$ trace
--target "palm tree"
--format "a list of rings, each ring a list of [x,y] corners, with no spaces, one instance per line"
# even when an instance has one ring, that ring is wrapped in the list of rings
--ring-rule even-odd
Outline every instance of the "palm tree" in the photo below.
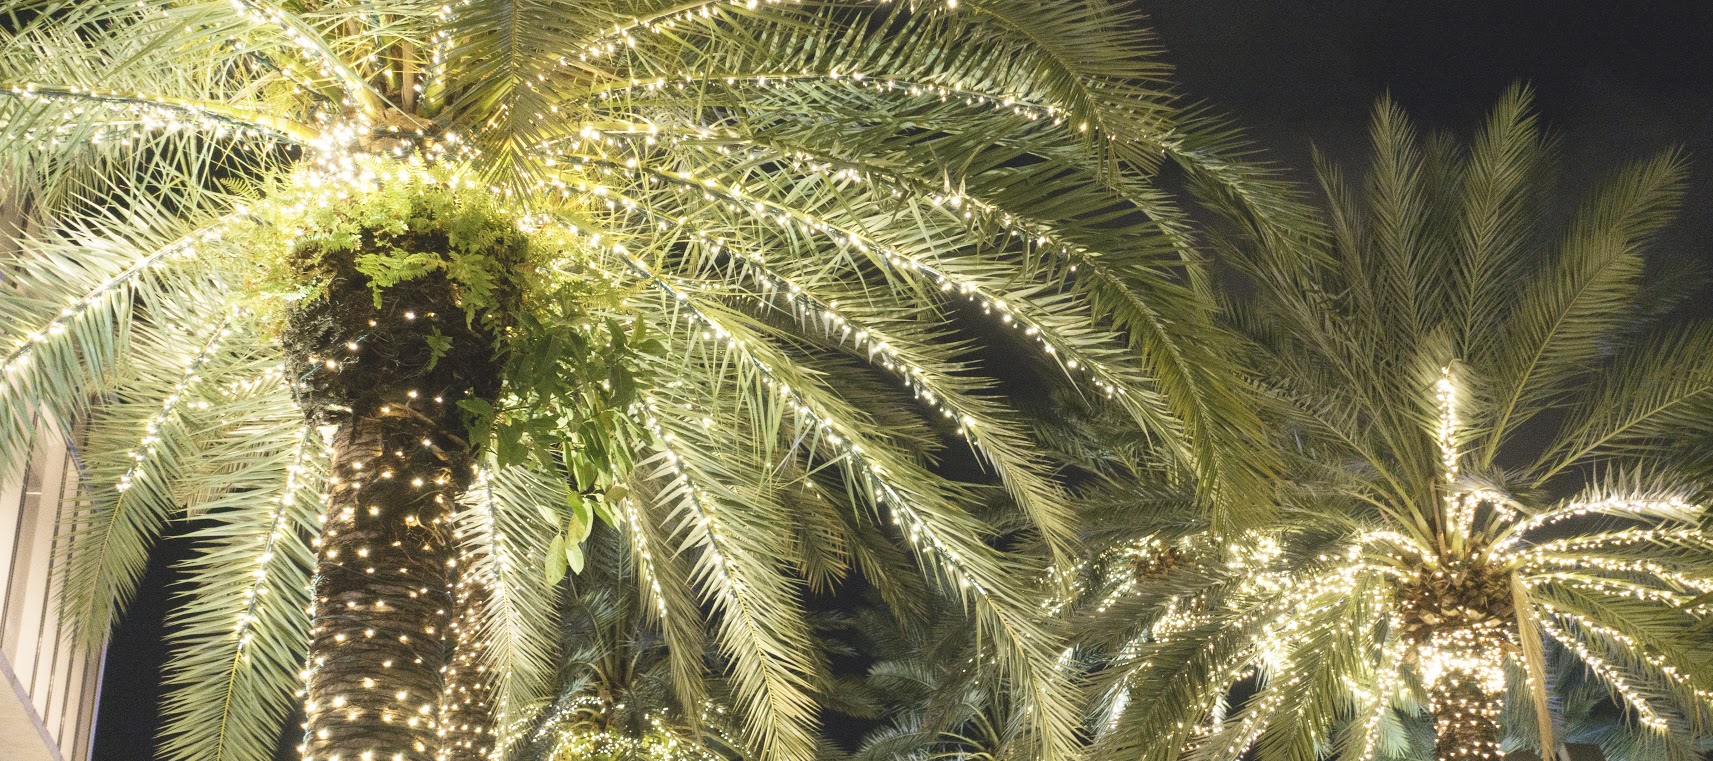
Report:
[[[86,426],[87,495],[63,604],[96,637],[132,594],[153,541],[171,521],[190,518],[201,550],[177,623],[164,751],[170,759],[266,758],[297,687],[307,716],[303,755],[316,760],[461,757],[507,746],[509,728],[550,695],[554,582],[585,562],[579,544],[598,517],[624,527],[635,572],[673,655],[682,701],[695,702],[708,638],[724,656],[746,742],[772,758],[807,759],[813,748],[817,662],[798,593],[859,569],[885,589],[916,569],[969,605],[1009,679],[1029,700],[1030,733],[1044,758],[1064,757],[1074,741],[1074,701],[1054,667],[1058,635],[1034,616],[1031,562],[1000,553],[963,505],[987,486],[944,479],[929,466],[944,448],[973,452],[1050,544],[1063,550],[1071,529],[1049,466],[979,366],[973,335],[1008,333],[1094,397],[1110,397],[1230,519],[1265,487],[1266,460],[1244,452],[1255,423],[1241,379],[1224,357],[1182,204],[1151,181],[1163,160],[1187,168],[1197,194],[1242,202],[1251,220],[1281,239],[1294,211],[1264,173],[1234,160],[1229,135],[1173,105],[1138,20],[1104,2],[635,0],[564,3],[397,0],[185,0],[170,2],[11,0],[0,45],[0,169],[40,222],[8,264],[1,308],[0,452],[27,448],[37,414]],[[899,540],[889,551],[855,537],[880,531]]]
[[[1508,92],[1467,150],[1441,136],[1422,141],[1390,100],[1375,110],[1372,169],[1355,189],[1330,168],[1320,174],[1329,209],[1325,234],[1300,238],[1298,249],[1250,245],[1232,236],[1254,285],[1239,314],[1257,344],[1258,367],[1288,413],[1286,473],[1279,525],[1238,535],[1163,521],[1115,547],[1090,596],[1105,607],[1104,727],[1096,747],[1108,758],[1238,758],[1253,747],[1265,759],[1410,757],[1400,715],[1420,707],[1433,717],[1433,755],[1441,760],[1498,758],[1501,707],[1527,715],[1546,757],[1555,746],[1552,692],[1568,686],[1546,664],[1557,650],[1624,708],[1625,722],[1680,743],[1706,731],[1713,707],[1712,643],[1704,636],[1713,586],[1713,537],[1704,528],[1706,487],[1681,444],[1713,427],[1713,328],[1663,323],[1659,299],[1671,286],[1650,281],[1642,247],[1668,220],[1681,192],[1682,157],[1674,151],[1630,166],[1606,183],[1559,231],[1549,148],[1519,87]]]

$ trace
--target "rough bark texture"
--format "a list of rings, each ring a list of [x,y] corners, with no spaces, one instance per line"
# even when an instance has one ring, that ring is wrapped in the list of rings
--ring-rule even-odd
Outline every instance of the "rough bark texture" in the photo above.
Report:
[[[424,761],[439,758],[438,719],[447,649],[445,638],[454,603],[450,592],[455,554],[450,532],[450,506],[468,482],[469,467],[459,452],[437,451],[420,443],[441,431],[410,417],[370,417],[358,421],[335,440],[334,472],[340,480],[334,487],[318,560],[306,711],[308,722],[304,758],[329,761],[333,758]]]
[[[323,259],[312,251],[302,254],[328,289],[292,315],[284,339],[295,364],[305,370],[298,383],[301,404],[313,424],[334,427],[333,481],[327,518],[319,541],[305,704],[307,720],[302,756],[309,761],[458,761],[485,758],[494,735],[480,683],[466,678],[471,668],[454,668],[456,641],[452,634],[459,594],[459,554],[452,519],[457,502],[473,478],[475,460],[458,400],[469,396],[492,400],[500,383],[493,336],[480,322],[467,320],[455,285],[438,272],[387,288],[377,307],[369,282],[353,268],[351,253]],[[402,242],[407,250],[434,250],[445,238],[427,234]],[[436,357],[429,335],[451,344]]]
[[[1477,677],[1462,672],[1444,675],[1430,690],[1431,708],[1435,717],[1436,729],[1435,758],[1439,761],[1485,761],[1501,758],[1499,717],[1500,697],[1487,691]]]

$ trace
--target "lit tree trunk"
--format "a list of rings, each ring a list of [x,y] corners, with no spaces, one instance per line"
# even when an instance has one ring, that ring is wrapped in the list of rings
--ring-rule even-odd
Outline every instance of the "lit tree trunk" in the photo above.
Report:
[[[353,267],[356,254],[301,252],[307,276],[327,284],[324,297],[307,301],[292,314],[283,340],[298,367],[307,370],[298,383],[300,400],[311,423],[333,427],[333,467],[327,514],[319,540],[305,696],[306,734],[301,753],[305,761],[461,761],[486,758],[495,735],[473,654],[456,655],[454,628],[469,630],[475,618],[459,615],[458,603],[474,599],[460,590],[459,552],[452,514],[474,476],[475,454],[458,400],[469,397],[493,400],[500,383],[493,336],[479,321],[467,321],[455,284],[437,271],[384,289],[377,307],[370,282]],[[444,251],[445,235],[429,232],[390,242],[411,251]]]
[[[1430,708],[1435,718],[1436,731],[1435,758],[1439,761],[1487,761],[1501,758],[1499,717],[1501,706],[1499,694],[1488,691],[1477,675],[1459,671],[1445,674],[1430,687]]]
[[[1499,718],[1504,682],[1503,657],[1516,637],[1515,608],[1510,576],[1504,569],[1456,556],[1418,568],[1399,590],[1402,619],[1401,632],[1417,649],[1436,727],[1435,758],[1439,761],[1485,761],[1501,758]]]
[[[480,652],[474,638],[481,621],[484,592],[479,580],[465,576],[455,584],[454,602],[456,613],[451,623],[451,656],[447,668],[441,704],[441,723],[446,731],[442,744],[447,761],[480,761],[490,758],[498,737],[494,678],[482,662]],[[462,553],[459,558],[459,568],[466,567]]]
[[[325,761],[336,758],[363,761],[426,761],[437,758],[439,709],[448,625],[454,605],[450,589],[455,555],[450,528],[450,507],[469,481],[468,453],[425,447],[422,442],[444,432],[413,418],[373,416],[359,420],[335,435],[334,472],[340,480],[333,488],[318,558],[306,712],[309,721],[304,758]]]

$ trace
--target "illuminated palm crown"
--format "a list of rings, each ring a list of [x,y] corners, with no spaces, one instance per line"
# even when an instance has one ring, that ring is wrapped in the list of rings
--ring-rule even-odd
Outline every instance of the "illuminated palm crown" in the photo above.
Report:
[[[1006,335],[1096,399],[1109,399],[1225,505],[1255,498],[1265,465],[1235,445],[1255,426],[1244,394],[1222,354],[1182,213],[1149,179],[1163,160],[1184,166],[1200,190],[1239,202],[1266,225],[1291,211],[1271,201],[1266,177],[1222,157],[1221,136],[1172,106],[1137,20],[1099,1],[939,0],[924,2],[245,0],[165,3],[11,1],[0,49],[0,162],[30,221],[0,298],[0,452],[23,451],[43,420],[81,421],[87,505],[64,600],[92,632],[126,603],[165,524],[189,517],[200,549],[175,627],[165,751],[170,758],[267,758],[306,655],[311,738],[338,744],[341,721],[407,719],[420,747],[332,751],[400,757],[484,748],[485,734],[425,750],[435,724],[468,733],[472,685],[448,682],[433,701],[385,685],[406,668],[340,676],[337,695],[324,683],[341,648],[362,646],[375,630],[308,606],[311,573],[349,575],[350,610],[377,617],[413,604],[443,616],[417,637],[463,632],[450,673],[488,673],[503,727],[545,699],[554,649],[550,578],[583,561],[578,546],[597,513],[625,526],[631,563],[692,696],[710,636],[733,683],[747,740],[772,757],[805,760],[813,750],[815,653],[798,592],[860,568],[881,587],[914,564],[969,604],[1029,712],[1043,758],[1062,757],[1074,741],[1074,701],[1054,668],[1058,637],[1033,617],[1030,562],[1000,554],[964,507],[977,487],[939,477],[925,465],[947,441],[971,448],[1052,545],[1072,531],[1047,463],[976,365],[977,351],[954,318]],[[422,371],[492,335],[505,362],[504,392],[465,405],[500,448],[485,454],[487,476],[462,495],[462,438],[438,433],[367,462],[430,462],[401,480],[439,504],[397,530],[433,538],[453,524],[465,541],[458,614],[364,591],[355,535],[398,511],[356,506],[395,473],[334,452],[299,411],[305,396],[360,376],[386,347],[324,309],[332,286],[310,266],[338,253],[376,290],[371,328],[412,344]],[[348,412],[380,425],[408,426],[458,401],[400,386],[398,399],[309,405],[322,424]],[[315,350],[279,348],[315,319],[350,334]],[[464,307],[465,318],[413,309],[404,292]],[[422,231],[452,252],[395,247]],[[446,505],[471,505],[455,525]]]
[[[1648,311],[1669,300],[1666,285],[1644,278],[1643,244],[1667,222],[1681,191],[1682,158],[1670,153],[1628,168],[1602,187],[1563,232],[1550,228],[1549,150],[1529,113],[1526,92],[1510,91],[1467,151],[1440,137],[1423,142],[1389,101],[1376,111],[1372,170],[1354,191],[1329,170],[1322,177],[1330,211],[1326,240],[1301,254],[1273,249],[1248,260],[1259,290],[1242,313],[1260,348],[1260,369],[1290,411],[1288,482],[1278,526],[1236,538],[1168,531],[1117,546],[1099,562],[1086,613],[1107,655],[1097,748],[1105,758],[1239,758],[1251,749],[1276,759],[1419,757],[1399,719],[1424,709],[1435,721],[1439,759],[1498,757],[1501,706],[1527,719],[1508,741],[1525,748],[1553,735],[1550,693],[1574,687],[1549,674],[1549,658],[1567,657],[1617,700],[1632,728],[1680,744],[1707,731],[1713,700],[1708,594],[1713,588],[1713,535],[1704,530],[1707,475],[1684,443],[1713,426],[1713,329],[1663,326]]]

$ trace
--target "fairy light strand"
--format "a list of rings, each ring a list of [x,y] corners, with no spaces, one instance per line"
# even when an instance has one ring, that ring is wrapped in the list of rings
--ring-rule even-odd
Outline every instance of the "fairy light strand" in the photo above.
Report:
[[[106,279],[81,296],[76,296],[39,330],[23,335],[13,349],[0,362],[7,373],[15,372],[29,363],[34,345],[47,343],[52,337],[64,334],[68,326],[122,288],[132,286],[142,274],[151,272],[175,258],[196,257],[198,245],[219,239],[225,226],[235,219],[235,214],[222,219],[198,229],[171,243],[139,257],[123,270]]]

